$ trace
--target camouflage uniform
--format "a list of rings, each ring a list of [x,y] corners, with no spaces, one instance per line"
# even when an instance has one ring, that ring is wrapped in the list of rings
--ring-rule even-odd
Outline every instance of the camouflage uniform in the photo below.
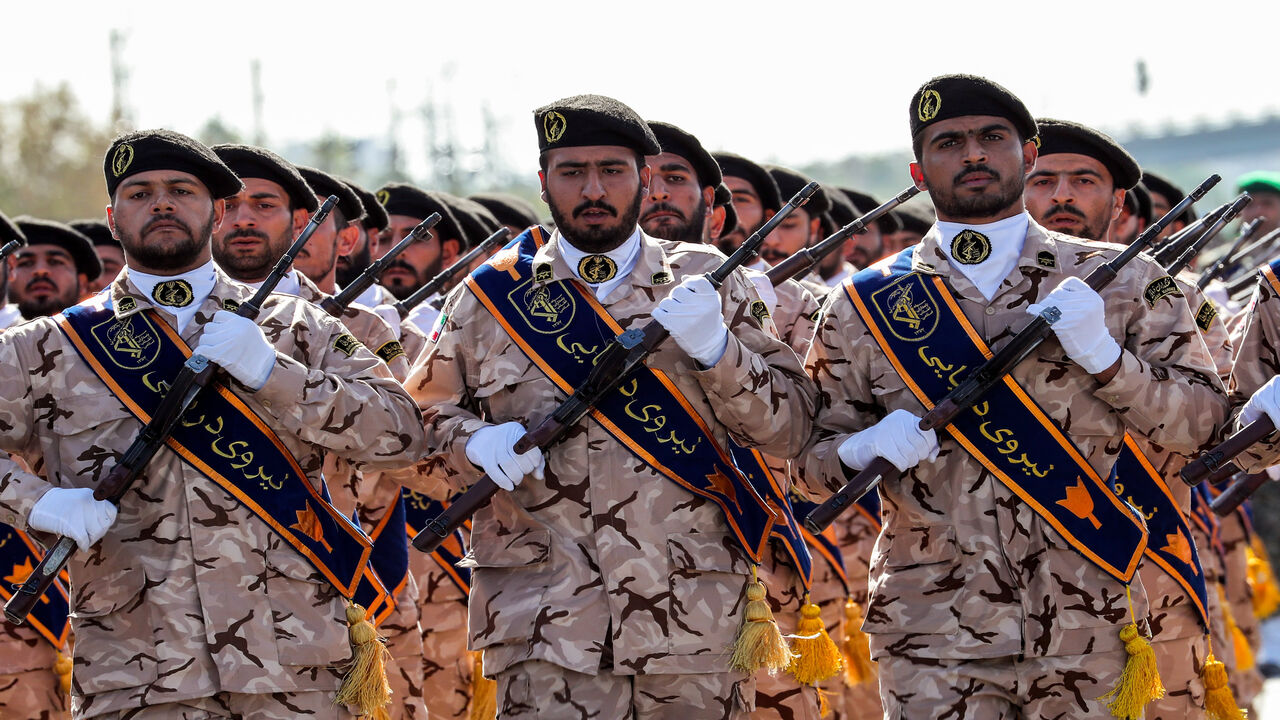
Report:
[[[917,717],[953,699],[961,712],[968,706],[963,683],[981,683],[1001,697],[995,704],[1037,707],[1037,686],[1024,680],[1072,672],[1071,686],[1093,684],[1105,691],[1126,660],[1118,630],[1133,617],[1144,619],[1147,609],[1141,582],[1134,582],[1132,612],[1123,585],[1085,561],[1034,512],[967,453],[940,433],[941,450],[937,459],[883,480],[884,529],[877,541],[870,570],[870,600],[864,624],[880,667],[881,695],[888,716]],[[1107,326],[1124,348],[1118,373],[1102,388],[1050,338],[1011,375],[1071,437],[1094,469],[1106,478],[1125,428],[1173,451],[1191,454],[1206,441],[1225,412],[1225,397],[1183,299],[1163,297],[1148,307],[1143,290],[1163,272],[1141,257],[1126,267],[1102,295],[1107,301]],[[829,298],[806,364],[820,391],[814,443],[805,456],[801,475],[815,493],[837,490],[847,478],[836,450],[847,434],[869,427],[894,408],[921,414],[924,410],[883,354],[842,290]],[[978,334],[996,350],[1030,320],[1024,309],[1051,291],[1067,276],[1082,276],[1113,254],[1030,223],[1019,262],[989,301],[951,264],[940,248],[936,225],[917,248],[912,269],[944,278]],[[1066,715],[1095,717],[1106,712],[1092,699],[1103,693],[1087,690],[1078,708],[1060,707]],[[978,717],[1001,716],[975,699]]]
[[[534,672],[529,661],[541,661],[567,683],[595,676],[611,688],[630,682],[636,707],[646,704],[643,687],[658,687],[673,699],[664,717],[680,711],[688,687],[719,689],[734,685],[737,702],[724,704],[735,717],[755,704],[752,681],[728,670],[728,652],[741,620],[742,594],[752,566],[716,506],[673,485],[592,421],[587,421],[546,452],[546,481],[527,480],[511,493],[500,492],[476,515],[466,565],[473,569],[469,623],[470,647],[484,649],[484,673],[498,678],[501,716],[516,717],[523,685],[541,700],[550,696],[545,685],[518,679]],[[441,336],[414,368],[406,385],[425,413],[432,460],[440,460],[448,483],[460,490],[481,476],[465,456],[465,444],[475,431],[493,422],[518,421],[529,427],[555,409],[561,394],[464,287],[449,295]],[[714,367],[701,370],[675,343],[666,343],[648,358],[648,366],[665,371],[721,442],[729,436],[786,458],[800,449],[808,434],[812,389],[791,349],[764,330],[749,310],[757,296],[744,276],[733,274],[721,290],[725,320],[731,331],[724,355]],[[723,255],[702,246],[660,241],[644,234],[634,270],[602,303],[623,328],[643,326],[656,304],[686,275],[709,271],[723,262]],[[575,277],[558,252],[558,234],[535,256],[534,265],[551,264],[551,282]]]
[[[162,449],[123,500],[114,526],[90,552],[74,554],[69,563],[75,646],[72,711],[79,717],[93,717],[154,705],[189,702],[219,694],[319,693],[332,698],[351,653],[345,620],[345,602],[325,579],[254,514],[167,449]],[[422,453],[420,417],[382,362],[361,346],[338,342],[346,328],[307,302],[277,295],[267,300],[258,322],[277,351],[276,364],[266,384],[256,392],[237,393],[278,435],[314,484],[327,452],[344,455],[360,466],[401,465]],[[141,426],[91,370],[51,319],[39,319],[0,335],[0,384],[13,389],[0,403],[0,445],[22,456],[49,481],[7,467],[0,485],[0,519],[24,530],[28,511],[49,487],[94,487],[137,433]],[[198,343],[204,324],[228,301],[245,302],[252,291],[219,273],[213,289],[182,336],[191,347]],[[118,316],[154,307],[131,283],[127,270],[108,287]]]
[[[58,654],[47,640],[28,626],[16,626],[4,621],[0,636],[0,718],[30,718],[34,720],[51,720],[69,717],[66,697],[59,686],[59,678],[53,670]]]

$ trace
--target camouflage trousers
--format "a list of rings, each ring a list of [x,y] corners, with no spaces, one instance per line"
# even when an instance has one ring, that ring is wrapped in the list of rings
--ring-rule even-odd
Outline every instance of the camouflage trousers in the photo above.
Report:
[[[21,718],[33,720],[53,720],[70,717],[67,700],[58,686],[60,680],[49,668],[23,672],[0,675],[0,719]]]
[[[177,703],[162,704],[98,716],[102,720],[239,720],[251,718],[255,720],[293,720],[297,718],[313,718],[317,720],[355,720],[356,716],[344,706],[334,705],[334,692],[310,691],[312,692],[260,694],[219,693],[211,697],[193,699]]]
[[[447,629],[434,629],[423,625],[422,693],[426,700],[427,716],[433,720],[467,719],[471,700],[472,653],[467,650],[467,631],[465,626]]]
[[[819,700],[817,690],[812,686],[801,686],[792,675],[785,673],[772,675],[762,671],[756,675],[756,709],[751,715],[752,720],[819,720]],[[833,715],[828,715],[826,720],[844,720],[843,714],[838,712]],[[842,682],[839,677],[825,683],[832,686]],[[839,698],[839,706],[843,709],[843,698]],[[828,696],[829,703],[835,698]]]
[[[498,720],[580,720],[587,718],[618,720],[745,720],[754,708],[755,680],[740,673],[685,675],[617,675],[606,669],[594,676],[572,671],[544,661],[532,660],[517,664],[497,674]]]
[[[1205,703],[1205,690],[1200,674],[1208,653],[1208,641],[1202,635],[1183,638],[1153,641],[1152,647],[1155,652],[1157,665],[1166,693],[1165,697],[1146,706],[1145,720],[1180,720],[1203,717]]]
[[[1096,655],[970,660],[919,660],[885,655],[879,662],[880,690],[885,720],[1084,720],[1111,717],[1106,705],[1096,699],[1112,689],[1120,677],[1125,659],[1123,652]]]

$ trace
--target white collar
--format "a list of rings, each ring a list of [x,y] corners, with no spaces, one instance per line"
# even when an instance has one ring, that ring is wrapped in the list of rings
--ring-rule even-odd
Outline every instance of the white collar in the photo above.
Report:
[[[581,260],[589,255],[576,247],[557,231],[561,256],[575,276],[594,289],[597,299],[603,300],[630,275],[638,259],[641,248],[641,233],[638,224],[630,237],[619,246],[603,254],[617,265],[617,273],[612,279],[598,284],[589,283],[578,274],[578,266]]]
[[[297,275],[298,270],[290,269],[280,280],[275,287],[272,292],[296,296],[300,295],[301,289],[301,284]],[[256,282],[244,283],[256,290],[260,289],[265,282],[265,280]]]
[[[175,324],[180,334],[184,331],[204,301],[211,293],[217,279],[217,275],[214,264],[211,260],[203,265],[178,275],[162,276],[142,272],[131,268],[128,276],[131,283],[143,294],[152,299],[154,307],[175,317]],[[166,282],[183,280],[189,285],[192,296],[191,301],[181,307],[166,305],[157,300],[153,293],[157,285]]]
[[[980,224],[964,224],[938,220],[936,224],[939,231],[939,247],[954,268],[971,281],[989,302],[993,298],[1002,281],[1015,268],[1022,251],[1030,218],[1026,211],[992,223]],[[990,248],[986,257],[979,263],[965,263],[956,260],[952,253],[952,244],[956,237],[967,230],[977,233],[988,243]]]

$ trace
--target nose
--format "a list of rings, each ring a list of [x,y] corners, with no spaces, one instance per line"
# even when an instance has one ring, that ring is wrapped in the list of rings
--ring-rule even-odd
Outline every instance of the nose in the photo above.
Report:
[[[1054,204],[1070,204],[1074,203],[1074,197],[1070,190],[1069,178],[1061,177],[1057,179],[1053,194],[1051,199]]]
[[[586,181],[582,190],[582,195],[589,200],[598,200],[603,198],[605,194],[605,189],[601,178],[598,172],[593,171],[587,173]]]
[[[651,181],[650,186],[649,199],[653,202],[665,202],[670,196],[665,184],[661,179],[654,177]]]
[[[980,164],[986,162],[986,156],[985,149],[981,142],[975,137],[967,137],[965,143],[964,151],[966,164]]]

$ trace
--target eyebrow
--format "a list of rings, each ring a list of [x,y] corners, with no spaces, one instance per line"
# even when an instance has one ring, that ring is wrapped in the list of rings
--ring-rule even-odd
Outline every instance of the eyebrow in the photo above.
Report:
[[[68,258],[72,257],[69,251],[56,246],[42,246],[47,248],[43,252],[47,255]],[[38,256],[38,252],[35,248],[29,247],[15,253],[15,257],[20,258],[26,258]]]
[[[690,166],[680,162],[669,162],[661,165],[659,169],[664,172],[672,172],[679,171],[691,173],[693,172]]]
[[[1057,176],[1063,174],[1074,176],[1090,176],[1102,179],[1101,173],[1091,169],[1076,169],[1056,172],[1045,170],[1038,170],[1032,173],[1030,178]]]
[[[985,134],[994,131],[998,131],[1012,132],[1012,128],[1008,125],[1003,123],[994,123],[977,129],[973,134]],[[962,137],[967,134],[957,130],[958,131],[947,131],[941,132],[929,139],[931,144],[943,139],[954,139]]]
[[[158,184],[165,185],[175,185],[180,184],[191,185],[195,185],[194,179],[179,177],[172,178],[165,178],[159,181],[146,181],[138,179],[132,180],[126,180],[121,186],[121,188],[126,188],[138,186],[150,186]]]
[[[251,194],[249,199],[279,199],[283,196],[274,192],[266,191]]]

